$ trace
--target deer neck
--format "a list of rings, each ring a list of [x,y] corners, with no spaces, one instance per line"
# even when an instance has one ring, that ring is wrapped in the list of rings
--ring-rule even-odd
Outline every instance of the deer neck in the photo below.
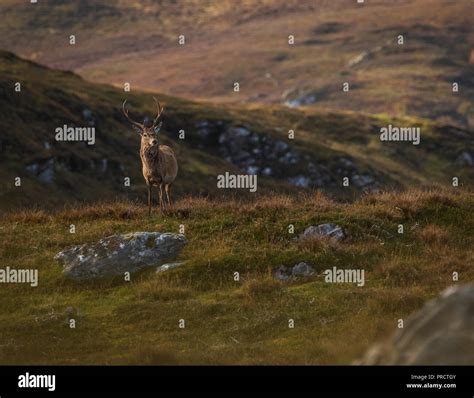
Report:
[[[158,145],[153,146],[146,144],[141,144],[140,154],[142,161],[148,164],[153,163],[158,160],[159,149]]]

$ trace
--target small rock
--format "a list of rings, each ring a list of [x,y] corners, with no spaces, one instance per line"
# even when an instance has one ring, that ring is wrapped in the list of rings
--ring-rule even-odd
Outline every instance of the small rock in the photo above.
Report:
[[[301,262],[292,267],[281,266],[275,270],[273,275],[275,279],[282,281],[294,280],[296,279],[308,277],[314,275],[316,272],[314,268],[304,262]]]
[[[285,154],[278,159],[280,163],[282,163],[286,165],[293,165],[298,163],[300,159],[298,154],[293,152],[286,152]]]
[[[158,267],[157,266],[156,273],[160,273],[168,270],[176,268],[184,264],[186,262],[177,262],[173,263],[170,263],[164,264]]]
[[[348,67],[353,67],[359,64],[366,59],[369,54],[367,51],[363,51],[355,57],[351,59],[348,63]]]
[[[93,114],[92,110],[88,108],[84,108],[82,112],[84,118],[88,124],[90,126],[94,126],[96,125],[96,121],[93,115]]]
[[[307,93],[309,94],[304,94],[303,96],[289,100],[285,102],[285,105],[292,108],[301,106],[310,105],[316,102],[316,96],[312,93]]]
[[[238,137],[246,137],[250,135],[251,134],[250,130],[247,127],[241,126],[237,127],[233,127],[229,128],[229,134],[234,135]]]
[[[290,177],[288,180],[289,183],[297,187],[305,187],[303,188],[309,187],[311,183],[311,179],[310,178],[303,175],[299,175],[301,176]]]
[[[281,153],[287,151],[289,148],[288,144],[283,141],[278,140],[278,141],[275,142],[274,149],[277,152]]]
[[[469,166],[473,166],[474,164],[473,156],[468,152],[465,151],[461,153],[458,158],[457,161],[459,164]]]
[[[367,174],[357,175],[357,174],[351,177],[351,179],[355,186],[359,188],[367,187],[368,186],[374,183],[375,183],[375,179],[371,176]]]
[[[289,279],[292,275],[292,269],[285,266],[281,266],[275,270],[274,274],[274,278],[281,281],[285,281]]]
[[[353,167],[354,165],[353,161],[351,159],[342,157],[339,160],[339,161],[344,167],[349,168]]]
[[[345,236],[343,229],[339,226],[335,224],[323,224],[316,226],[311,226],[305,229],[305,230],[298,238],[299,240],[314,237],[321,237],[325,236],[330,238],[336,241],[341,241]]]
[[[69,306],[65,309],[65,314],[67,319],[70,319],[79,315],[79,312],[75,307]]]
[[[245,170],[247,174],[252,175],[256,175],[258,173],[259,169],[259,167],[255,166],[247,166]]]
[[[36,174],[37,174],[40,168],[40,165],[38,163],[34,163],[27,166],[26,165],[26,170],[29,172]]]
[[[273,171],[271,167],[266,167],[262,170],[262,174],[266,176],[271,176]]]

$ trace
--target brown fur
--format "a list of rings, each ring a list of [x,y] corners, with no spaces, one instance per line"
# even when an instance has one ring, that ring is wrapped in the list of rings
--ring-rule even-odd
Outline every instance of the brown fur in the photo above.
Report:
[[[137,129],[141,136],[140,156],[142,163],[142,172],[147,185],[148,193],[148,205],[149,215],[151,212],[151,193],[153,185],[158,188],[160,210],[163,212],[167,206],[172,208],[172,200],[171,187],[178,173],[178,165],[175,153],[169,146],[163,145],[159,145],[159,131],[161,124],[156,128],[156,123],[161,115],[162,109],[155,98],[158,108],[158,113],[153,123],[152,127],[146,127],[142,124],[134,121],[129,118],[128,113],[125,109],[125,101],[123,107],[123,111],[126,117]],[[166,201],[163,200],[163,193],[166,197]]]

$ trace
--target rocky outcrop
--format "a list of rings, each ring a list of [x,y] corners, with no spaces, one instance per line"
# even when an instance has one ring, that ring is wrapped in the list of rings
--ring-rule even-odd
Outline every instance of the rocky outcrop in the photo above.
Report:
[[[181,234],[152,232],[134,232],[123,235],[113,235],[102,239],[97,242],[70,247],[58,253],[55,257],[64,267],[63,273],[66,277],[76,280],[85,280],[111,276],[123,275],[127,272],[133,273],[148,267],[159,265],[165,261],[173,259],[178,255],[187,242],[185,236]]]
[[[278,138],[271,134],[253,131],[246,125],[226,127],[222,124],[201,121],[197,126],[198,135],[208,144],[213,140],[217,141],[217,149],[220,156],[240,168],[244,173],[269,176],[279,179],[285,179],[288,183],[297,187],[308,188],[336,187],[341,185],[342,177],[348,177],[355,188],[367,190],[376,190],[379,184],[375,177],[366,171],[363,172],[357,168],[353,161],[347,157],[336,156],[322,161],[318,161],[308,154],[300,150],[293,148],[287,140]]]
[[[403,329],[399,329],[389,341],[373,346],[358,364],[371,365],[470,365],[474,364],[474,285],[466,285],[459,287],[453,287],[446,290],[436,299],[429,302],[419,311],[407,319]]]
[[[34,175],[41,181],[49,184],[54,183],[57,174],[63,172],[70,172],[93,173],[96,177],[98,172],[101,177],[110,176],[115,176],[124,172],[124,166],[120,161],[103,158],[99,159],[88,159],[82,158],[74,154],[68,154],[59,156],[51,157],[47,159],[39,160],[26,166],[26,170]],[[45,141],[45,149],[51,149],[51,145]]]
[[[220,147],[219,149],[222,156],[227,160],[235,164],[245,171],[254,174],[258,173],[265,168],[268,168],[267,175],[272,175],[278,163],[282,165],[294,165],[300,161],[300,154],[291,151],[288,144],[282,140],[275,139],[266,134],[260,134],[252,131],[245,126],[235,126],[227,129],[221,133],[218,140]]]
[[[252,131],[246,126],[233,126],[222,131],[218,138],[219,154],[248,174],[255,174],[283,178],[292,185],[300,187],[319,187],[337,184],[335,180],[327,167],[321,164],[316,164],[310,156],[292,148],[285,140],[276,138],[269,134]]]

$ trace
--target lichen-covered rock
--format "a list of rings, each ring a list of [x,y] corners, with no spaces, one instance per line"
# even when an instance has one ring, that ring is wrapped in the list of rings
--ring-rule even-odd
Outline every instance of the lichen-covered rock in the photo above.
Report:
[[[339,241],[344,239],[345,235],[343,229],[339,226],[335,224],[322,224],[315,226],[311,226],[305,229],[305,230],[297,239],[306,239],[314,237],[327,237],[335,241]]]
[[[315,269],[311,266],[304,262],[300,262],[292,267],[281,266],[276,269],[273,275],[275,279],[282,281],[289,281],[296,280],[300,278],[306,278],[315,275],[316,273]]]
[[[403,329],[399,329],[389,341],[377,345],[371,348],[358,364],[372,365],[474,365],[474,284],[446,289],[437,299],[430,301],[419,311],[407,319]]]
[[[280,266],[274,271],[273,276],[276,280],[285,281],[286,281],[292,278],[292,268],[290,267],[284,266]]]
[[[181,234],[152,232],[135,232],[123,235],[113,235],[102,239],[97,242],[70,247],[58,253],[55,257],[64,266],[63,273],[66,277],[77,280],[85,280],[117,275],[122,275],[126,272],[132,273],[147,267],[160,265],[165,261],[174,259],[187,242],[185,236]]]

